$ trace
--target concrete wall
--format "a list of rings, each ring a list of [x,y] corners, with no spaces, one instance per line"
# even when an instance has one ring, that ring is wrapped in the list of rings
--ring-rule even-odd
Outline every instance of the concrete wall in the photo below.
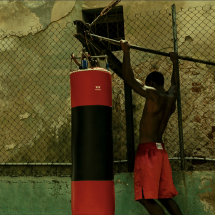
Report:
[[[32,214],[37,215],[45,214],[50,215],[60,214],[67,215],[71,215],[71,178],[67,177],[44,177],[40,178],[32,177],[20,177],[16,178],[10,177],[0,177],[0,188],[1,192],[0,199],[1,204],[0,208],[1,214],[7,215],[11,214],[22,215]],[[173,180],[179,195],[173,198],[180,207],[183,215],[215,215],[215,171],[193,172],[184,172],[178,171],[173,173]],[[120,214],[130,215],[149,214],[139,202],[135,202],[134,196],[133,173],[122,173],[120,174],[116,174],[114,178],[115,186],[115,215],[122,215]],[[167,211],[166,214],[170,214]]]

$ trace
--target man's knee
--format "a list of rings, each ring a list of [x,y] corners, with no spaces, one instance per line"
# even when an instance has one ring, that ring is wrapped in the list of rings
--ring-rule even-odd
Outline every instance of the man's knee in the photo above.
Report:
[[[152,205],[156,204],[155,200],[153,199],[143,199],[145,198],[138,200],[142,205]]]

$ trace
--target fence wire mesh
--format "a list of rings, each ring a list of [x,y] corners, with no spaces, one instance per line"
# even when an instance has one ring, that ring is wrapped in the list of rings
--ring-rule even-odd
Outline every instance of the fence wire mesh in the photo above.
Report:
[[[24,175],[29,176],[71,175],[71,118],[69,69],[76,69],[70,62],[69,56],[73,52],[76,56],[81,52],[82,44],[72,36],[77,32],[72,22],[62,24],[57,22],[51,24],[44,31],[35,28],[35,32],[25,36],[20,33],[9,35],[5,32],[0,31],[0,109],[1,113],[0,124],[0,175],[20,176]],[[215,130],[213,114],[214,110],[214,67],[187,61],[179,60],[179,68],[181,87],[182,113],[185,157],[202,157],[215,159],[215,147],[213,137]],[[165,52],[173,52],[172,19],[171,9],[159,11],[149,12],[134,15],[124,16],[124,26],[120,23],[117,28],[124,28],[124,37],[121,29],[120,34],[116,35],[116,31],[109,30],[109,38],[116,39],[127,39],[131,44]],[[176,14],[178,35],[178,55],[193,57],[203,60],[212,60],[215,43],[213,39],[214,23],[213,19],[215,12],[213,6],[195,8],[183,9]],[[127,163],[122,161],[127,159],[125,103],[124,92],[124,82],[112,70],[113,120],[114,160],[121,160],[121,163],[115,163],[114,172],[127,172]],[[164,87],[166,91],[170,86],[172,71],[172,61],[167,57],[131,50],[131,62],[136,79],[144,80],[151,71],[159,71],[164,75],[165,81]],[[169,122],[165,132],[163,138],[170,160],[172,170],[180,170],[180,159],[172,159],[180,156],[180,151],[178,129],[178,117],[176,109]],[[133,91],[133,102],[135,153],[139,142],[139,125],[144,105],[146,100]],[[187,160],[186,159],[186,170],[211,170],[215,168],[215,161]],[[122,63],[122,52],[111,45],[110,49]],[[97,34],[101,36],[102,24]]]
[[[191,160],[187,159],[186,165],[186,169],[191,170],[214,170],[215,166],[215,144],[213,136],[215,130],[214,123],[214,110],[215,106],[214,93],[214,66],[203,64],[190,62],[180,60],[180,70],[182,106],[182,111],[184,143],[184,149],[185,157],[192,157],[214,159],[214,161],[198,160]],[[178,28],[177,26],[178,36],[178,52],[182,55],[208,61],[213,61],[215,47],[214,34],[214,24],[215,6],[207,5],[203,7],[192,7],[187,9],[183,9],[177,14]]]
[[[213,97],[214,99],[214,66],[187,61],[179,60],[179,68],[181,93],[182,111],[183,134],[185,165],[185,170],[214,170],[215,166],[215,146],[213,136],[215,130],[213,114],[214,110]],[[204,7],[193,7],[186,9],[182,9],[176,14],[177,24],[178,52],[179,56],[185,56],[208,61],[213,61],[213,52],[215,44],[213,39],[215,7],[209,5]],[[132,15],[124,16],[125,33],[125,37],[131,44],[151,49],[168,53],[174,51],[172,20],[172,12],[170,8],[169,10],[153,11]],[[160,71],[164,76],[165,82],[164,87],[167,92],[171,83],[171,77],[173,68],[172,63],[169,57],[142,52],[141,51],[131,50],[131,63],[136,78],[144,82],[148,74],[154,71]],[[178,126],[178,111],[177,109],[171,117],[163,136],[163,140],[170,159],[172,170],[181,170],[179,137]],[[132,90],[133,95],[134,132],[135,136],[135,152],[139,143],[139,127],[143,109],[146,100]],[[115,52],[115,55],[122,61],[122,53]],[[203,158],[208,160],[199,160]]]
[[[5,37],[3,33],[0,42],[0,47],[1,53],[0,57],[1,91],[1,123],[0,167],[1,175],[40,175],[44,176],[49,175],[71,175],[71,167],[65,164],[71,163],[71,111],[69,73],[70,57],[71,51],[78,52],[81,48],[81,44],[70,37],[77,32],[73,23],[68,23],[63,27],[57,23],[53,23],[48,28],[43,31],[31,33],[26,36],[12,35]],[[10,163],[14,164],[22,163],[22,165],[16,166],[8,165]],[[24,163],[36,163],[33,165],[27,165]],[[57,166],[62,162],[66,166]],[[54,163],[51,167],[47,165]],[[7,166],[2,164],[7,163]],[[37,164],[44,164],[39,166]]]

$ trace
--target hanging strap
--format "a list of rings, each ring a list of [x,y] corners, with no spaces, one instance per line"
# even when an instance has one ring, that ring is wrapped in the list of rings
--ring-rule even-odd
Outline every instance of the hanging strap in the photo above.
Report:
[[[107,14],[110,10],[118,4],[121,0],[115,0],[111,2],[108,6],[103,9],[100,15],[102,16]]]
[[[73,59],[75,63],[79,66],[81,66],[81,64],[79,64],[75,57],[76,56],[72,53],[70,57],[72,61],[72,59]]]
[[[114,7],[122,0],[115,0],[113,1],[106,7],[102,10],[100,14],[89,26],[90,29],[91,27],[101,16],[105,15]]]

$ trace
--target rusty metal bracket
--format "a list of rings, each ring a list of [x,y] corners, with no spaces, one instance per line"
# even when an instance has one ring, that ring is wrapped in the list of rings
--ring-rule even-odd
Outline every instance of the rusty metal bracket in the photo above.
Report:
[[[123,79],[122,76],[122,64],[112,53],[106,46],[104,43],[97,38],[90,38],[92,37],[87,34],[87,35],[85,39],[85,30],[84,24],[83,22],[79,20],[75,20],[74,23],[75,25],[79,25],[79,27],[77,27],[77,34],[74,35],[74,37],[80,41],[82,44],[84,48],[85,46],[87,50],[88,48],[86,42],[86,38],[87,38],[88,43],[92,45],[89,45],[89,49],[93,47],[92,46],[96,48],[95,52],[97,52],[96,55],[106,55],[108,56],[109,66],[119,77]],[[81,29],[80,30],[80,25],[83,28]]]

